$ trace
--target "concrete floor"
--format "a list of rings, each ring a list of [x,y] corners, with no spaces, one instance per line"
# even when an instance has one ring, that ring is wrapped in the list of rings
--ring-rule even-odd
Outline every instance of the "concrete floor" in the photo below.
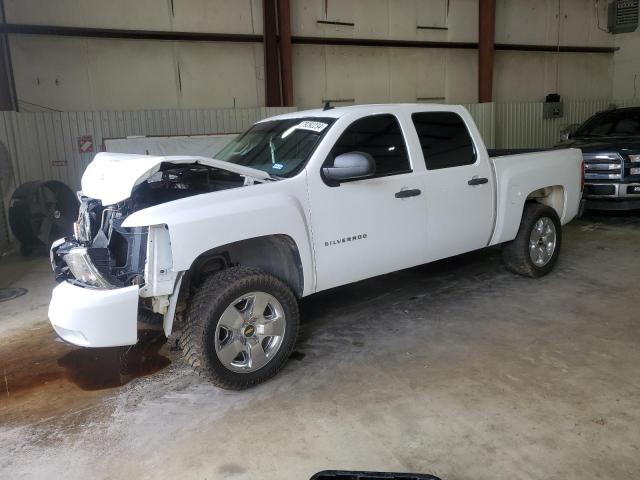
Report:
[[[0,368],[5,384],[0,396],[0,468],[3,478],[91,478],[306,479],[321,469],[349,469],[433,473],[445,479],[637,479],[640,475],[640,308],[635,301],[640,293],[640,216],[589,216],[566,227],[564,249],[554,273],[536,281],[512,276],[501,267],[499,251],[492,249],[362,282],[318,295],[302,302],[303,328],[295,357],[275,379],[252,390],[237,393],[218,390],[196,378],[169,347],[155,344],[138,357],[135,378],[119,376],[115,352],[77,349],[57,341],[46,321],[46,304],[52,283],[45,258],[22,262],[11,256],[0,263],[0,287],[11,285],[29,288],[29,295],[0,305]]]

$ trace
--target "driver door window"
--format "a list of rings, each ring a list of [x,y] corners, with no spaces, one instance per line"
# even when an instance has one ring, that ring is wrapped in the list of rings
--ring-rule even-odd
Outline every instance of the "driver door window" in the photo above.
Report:
[[[376,172],[374,177],[378,177],[411,172],[411,168],[404,139],[401,128],[395,116],[386,114],[366,117],[352,123],[344,132],[331,151],[329,162],[333,162],[334,157],[342,154],[352,152],[364,152],[370,154],[375,159]]]

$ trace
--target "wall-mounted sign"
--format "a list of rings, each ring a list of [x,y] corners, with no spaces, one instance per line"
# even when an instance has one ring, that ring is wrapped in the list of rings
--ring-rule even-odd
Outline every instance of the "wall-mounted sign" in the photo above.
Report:
[[[80,153],[94,153],[94,148],[93,139],[92,135],[86,135],[78,137],[78,147]]]

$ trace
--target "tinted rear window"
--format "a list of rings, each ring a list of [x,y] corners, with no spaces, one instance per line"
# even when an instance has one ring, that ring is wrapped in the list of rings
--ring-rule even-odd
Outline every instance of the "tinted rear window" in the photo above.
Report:
[[[431,170],[468,165],[475,163],[476,157],[472,140],[464,122],[458,114],[451,112],[422,112],[412,114],[412,119],[416,129],[420,142],[427,168]]]

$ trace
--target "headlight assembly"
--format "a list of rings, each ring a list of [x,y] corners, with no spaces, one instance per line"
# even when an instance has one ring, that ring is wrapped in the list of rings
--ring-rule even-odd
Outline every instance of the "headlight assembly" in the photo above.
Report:
[[[630,169],[629,174],[632,175],[640,175],[640,155],[635,154],[637,155],[629,155]]]
[[[102,275],[92,263],[87,253],[87,249],[82,247],[77,247],[70,250],[68,254],[64,255],[64,260],[75,278],[79,281],[88,285],[101,288],[109,289],[113,287]]]

